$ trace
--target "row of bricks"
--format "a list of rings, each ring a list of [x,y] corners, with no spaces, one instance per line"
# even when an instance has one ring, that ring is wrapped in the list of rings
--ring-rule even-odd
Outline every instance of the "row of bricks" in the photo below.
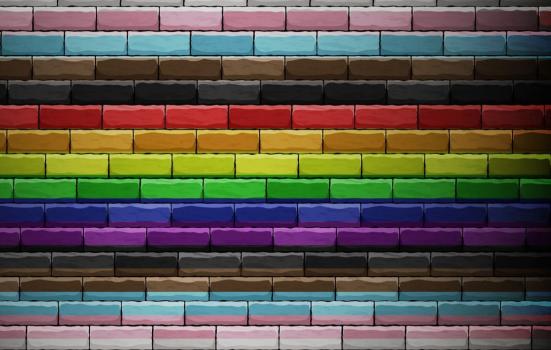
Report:
[[[268,178],[264,187],[259,191],[247,193],[247,197],[258,202],[356,202],[429,202],[526,201],[551,200],[551,179],[545,179],[353,179],[299,179],[293,180]],[[89,179],[27,179],[17,178],[15,179],[0,179],[0,201],[5,202],[99,202],[193,202],[233,200],[239,201],[236,194],[244,190],[242,181],[227,182],[223,180],[223,193],[219,188],[210,186],[221,183],[217,180],[203,179]],[[236,204],[235,223],[251,222],[244,219],[242,209],[248,205]],[[264,216],[259,212],[255,212],[259,217]]]
[[[405,7],[393,8],[371,7],[320,7],[316,8],[300,7],[264,7],[260,8],[220,7],[99,7],[59,7],[53,8],[5,7],[0,9],[0,30],[13,31],[54,31],[58,30],[87,31],[139,30],[152,31],[194,30],[217,31],[253,30],[280,31],[336,30],[340,31],[377,30],[416,30],[485,31],[508,30],[528,31],[547,30],[551,29],[551,8],[461,7]]]
[[[502,131],[478,130],[412,130],[314,130],[310,131],[240,130],[223,131],[205,130],[126,130],[114,131],[92,130],[64,130],[60,131],[44,130],[0,130],[0,152],[15,153],[219,153],[348,153],[353,152],[370,153],[508,153],[551,153],[551,130],[506,130]],[[99,123],[104,128],[153,128],[166,126],[161,110],[149,110],[141,108],[134,113],[105,112]],[[354,126],[354,116],[337,113],[327,115],[319,114],[315,109],[304,114],[306,118],[298,117],[292,120],[293,128],[314,127],[326,128]],[[277,116],[270,120],[270,115],[262,113],[262,119],[257,119],[257,115],[246,116],[242,124],[291,124],[290,116],[283,116],[281,122]],[[239,174],[241,158],[237,155],[237,169]],[[230,123],[241,124],[237,119],[230,117]],[[51,124],[61,124],[64,120],[54,119]],[[41,125],[48,126],[48,120],[41,119]],[[527,125],[531,120],[520,120]],[[66,117],[75,118],[70,113]],[[82,125],[88,121],[81,120]],[[80,122],[73,119],[73,123]]]
[[[371,31],[367,32],[265,32],[260,31],[234,32],[139,32],[135,31],[111,32],[20,32],[2,31],[2,55],[9,56],[160,56],[221,56],[310,56],[314,55],[325,56],[442,56],[497,56],[501,55],[522,56],[551,55],[551,32],[468,32],[439,31],[413,32]]]
[[[85,80],[104,79],[137,80],[158,79],[199,80],[203,79],[216,80],[309,79],[332,80],[336,79],[365,80],[430,80],[471,79],[524,80],[551,79],[551,60],[547,57],[514,57],[510,56],[444,57],[433,56],[393,57],[267,57],[213,57],[209,56],[197,57],[91,57],[49,57],[1,56],[0,61],[0,79],[13,80]]]
[[[299,283],[286,285],[294,292],[315,291],[320,287],[310,278],[302,279],[297,276],[356,276],[385,277],[406,276],[413,277],[457,277],[525,276],[532,277],[551,276],[551,271],[548,267],[551,262],[551,253],[519,252],[477,252],[465,252],[457,253],[447,252],[419,253],[401,252],[340,253],[307,253],[312,259],[311,268],[304,270],[304,253],[218,253],[212,252],[168,253],[139,253],[133,252],[107,253],[32,253],[14,252],[0,254],[0,276],[6,277],[21,276],[102,276],[135,277],[148,276],[157,277],[194,276],[296,276]],[[326,279],[325,285],[333,291],[334,279]],[[307,293],[297,297],[311,301],[312,295]],[[327,301],[333,299],[332,293]]]
[[[433,250],[500,251],[532,249],[539,250],[551,247],[551,229],[499,228],[363,228],[346,229],[322,228],[276,228],[255,229],[207,228],[109,228],[6,228],[0,229],[0,249],[31,251],[41,250],[98,251],[155,251],[164,250],[193,251],[197,250],[208,251],[223,251],[227,249],[293,251],[378,250],[393,250],[418,251]],[[309,269],[313,258],[307,254],[305,268]]]
[[[218,301],[222,300],[245,301],[252,301],[258,298],[270,300],[283,301],[291,295],[293,300],[314,301],[461,301],[465,304],[475,301],[493,302],[499,309],[499,301],[551,301],[550,278],[484,277],[337,277],[333,280],[328,278],[309,278],[295,279],[274,277],[150,277],[145,278],[71,277],[1,277],[0,282],[0,300],[7,301],[152,301]],[[244,255],[245,260],[251,258]]]
[[[236,104],[247,105],[265,104],[270,105],[305,104],[315,105],[326,104],[339,105],[362,104],[395,104],[400,105],[423,104],[439,105],[452,104],[466,105],[479,104],[551,104],[551,81],[481,81],[456,80],[448,81],[311,81],[295,80],[279,81],[275,80],[263,81],[135,81],[98,81],[10,81],[6,83],[0,82],[0,104],[30,105],[39,104],[65,104],[88,105],[106,104],[131,105],[197,104],[216,105]]]
[[[0,302],[0,325],[174,325],[235,325],[360,325],[364,326],[415,325],[453,326],[462,325],[551,325],[551,302],[543,301],[499,302],[452,302],[418,301],[396,302],[391,301],[369,302],[275,302],[257,302],[215,301],[203,302],[147,301],[143,302],[102,303],[46,302]],[[271,300],[271,292],[256,291],[249,294],[257,295],[258,300]],[[263,294],[269,294],[270,299],[262,298]]]
[[[6,346],[1,349],[17,350],[34,349],[61,350],[107,350],[118,349],[133,350],[168,349],[189,350],[193,349],[224,350],[238,349],[249,350],[298,350],[302,349],[321,350],[384,349],[391,350],[415,349],[436,350],[448,349],[499,350],[513,349],[526,350],[546,350],[549,346],[551,334],[551,326],[455,326],[451,327],[437,326],[289,326],[216,326],[93,326],[89,327],[45,326],[13,326],[0,328],[0,337]]]
[[[329,106],[317,105],[271,106],[261,105],[243,106],[237,105],[195,106],[191,105],[185,106],[170,105],[162,106],[134,106],[90,105],[86,106],[42,105],[0,105],[0,128],[13,129],[95,129],[103,128],[132,129],[280,129],[298,128],[303,129],[508,129],[551,129],[551,106],[535,105],[481,105],[452,106],[419,105],[387,106],[383,105]],[[322,136],[321,131],[302,132],[263,130],[260,134],[260,145],[279,152],[294,146],[298,152],[310,152],[321,151]],[[132,147],[118,147],[112,143],[128,137],[128,132],[91,132],[93,137],[84,142],[76,138],[87,135],[79,131],[72,133],[71,148],[83,151],[102,150],[101,145],[110,145],[114,151],[130,151]],[[473,142],[480,148],[485,132],[463,130],[449,132],[453,144],[455,139],[469,136],[469,141],[460,143],[464,147]],[[306,144],[302,139],[312,142],[315,134],[318,146],[300,148]],[[518,137],[529,132],[515,131],[512,137]],[[528,144],[539,143],[531,140],[522,145],[523,149],[530,148]],[[502,136],[510,132],[496,133],[487,132],[488,135]],[[509,146],[499,148],[500,150],[511,149],[509,135],[508,140]],[[77,148],[83,143],[89,144],[87,148]],[[326,135],[339,133],[334,131],[325,131]],[[164,143],[168,141],[166,132],[163,136]],[[99,145],[94,148],[95,139]],[[229,140],[224,140],[226,148]]]
[[[547,154],[297,154],[136,154],[0,154],[0,177],[147,177],[158,178],[183,177],[247,177],[266,178],[270,177],[291,178],[317,178],[338,177],[342,178],[425,177],[461,178],[466,177],[491,178],[524,177],[550,177],[551,156]],[[259,179],[241,182],[251,191],[264,193],[266,181]],[[236,194],[235,198],[247,198],[247,195]],[[238,183],[233,179],[226,179],[231,183]]]

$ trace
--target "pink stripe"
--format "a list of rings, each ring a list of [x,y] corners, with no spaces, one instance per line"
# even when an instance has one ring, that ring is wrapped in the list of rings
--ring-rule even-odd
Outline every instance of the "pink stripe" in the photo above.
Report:
[[[280,331],[280,337],[290,339],[306,339],[310,338],[317,339],[333,339],[341,337],[341,331],[340,327],[297,327],[289,328],[291,327],[282,327]]]
[[[334,324],[345,325],[349,324],[350,325],[373,325],[373,316],[351,316],[339,315],[337,316],[312,316],[312,324],[323,325],[330,325]]]
[[[16,316],[4,315],[0,315],[0,325],[57,325],[57,316],[47,316],[43,315],[39,316],[28,315]]]
[[[194,339],[215,338],[215,327],[155,327],[154,332],[154,338],[163,339],[185,339],[190,340]]]
[[[97,10],[97,26],[98,30],[153,30],[155,31],[159,29],[158,17],[159,19],[158,8],[136,9],[129,10],[126,8],[106,8]]]
[[[420,328],[412,327],[408,327],[407,338],[420,339],[466,339],[468,335],[468,327],[426,327]]]
[[[158,316],[148,315],[146,316],[123,316],[122,321],[123,325],[150,325],[163,324],[182,325],[184,324],[184,320],[183,316]]]
[[[209,30],[218,31],[222,29],[222,12],[220,8],[161,8],[160,15],[160,30]]]
[[[22,327],[16,327],[4,329],[0,329],[0,339],[16,339],[25,338],[26,331],[24,326]]]
[[[152,335],[151,327],[128,327],[124,326],[118,327],[100,327],[94,326],[90,328],[90,337],[98,339],[125,339],[140,338],[151,339]]]
[[[391,9],[371,7],[372,8],[350,8],[350,30],[411,30],[411,19],[412,17],[410,8],[395,8]]]
[[[269,339],[276,338],[278,335],[277,327],[264,328],[254,327],[247,327],[248,329],[235,330],[227,329],[223,329],[219,328],[217,332],[217,337],[221,338],[230,339]]]
[[[323,8],[319,9],[315,8],[287,8],[287,30],[339,30],[348,31],[348,10],[340,8]]]
[[[61,11],[54,9],[43,9],[39,10],[35,10],[34,17],[34,30],[89,30],[94,31],[96,28],[96,13],[95,9],[92,11],[83,9],[81,10],[69,10]]]
[[[343,338],[350,339],[387,339],[404,338],[405,334],[405,330],[404,327],[376,327],[343,327]]]
[[[75,340],[79,339],[88,338],[88,333],[87,328],[84,330],[80,330],[68,329],[65,327],[58,327],[63,329],[54,330],[50,331],[38,331],[34,330],[28,332],[27,337],[29,339],[75,339]]]
[[[185,321],[186,325],[198,325],[202,324],[213,325],[247,325],[247,316],[229,316],[225,315],[205,316],[193,316],[186,316]]]
[[[254,11],[237,9],[225,10],[224,13],[224,30],[285,30],[285,12],[283,8],[281,8],[270,10],[254,8]]]
[[[487,316],[439,316],[438,322],[439,324],[448,325],[492,325],[499,324],[499,317]]]
[[[107,316],[60,316],[59,321],[60,325],[121,325],[121,319],[119,315]]]
[[[524,327],[471,327],[470,332],[470,338],[477,339],[523,339],[530,338],[530,326]]]
[[[389,325],[393,324],[398,325],[421,325],[436,324],[436,317],[431,315],[427,316],[419,316],[397,315],[389,315],[385,316],[381,315],[375,317],[375,323],[378,325],[384,325],[388,324]]]
[[[4,9],[0,9],[0,30],[24,30],[31,31],[33,24],[33,18],[32,9],[17,9],[13,10]]]
[[[524,322],[529,321],[530,324],[544,322],[542,323],[547,323],[551,322],[551,314],[547,314],[549,315],[511,315],[503,316],[502,314],[502,322],[518,322],[522,321]]]
[[[309,314],[304,316],[249,316],[249,323],[257,325],[287,325],[291,324],[296,325],[310,325],[310,318]]]

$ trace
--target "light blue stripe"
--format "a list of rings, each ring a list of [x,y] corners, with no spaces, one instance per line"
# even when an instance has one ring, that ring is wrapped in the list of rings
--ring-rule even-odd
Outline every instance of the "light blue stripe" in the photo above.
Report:
[[[232,32],[210,34],[212,33],[193,32],[191,36],[191,49],[192,55],[253,55],[253,35],[251,32],[243,33],[230,33]]]
[[[341,301],[398,301],[398,292],[340,292],[336,291],[336,300]]]
[[[379,34],[377,33],[366,32],[360,33],[351,32],[349,33],[318,33],[318,55],[355,55],[360,56],[379,55]]]
[[[17,292],[0,292],[0,301],[18,301],[19,299],[19,293]]]
[[[145,301],[145,292],[83,292],[83,300],[88,301]]]
[[[122,311],[123,315],[133,316],[148,315],[155,315],[162,316],[169,315],[173,316],[184,315],[184,311],[185,307],[184,303],[172,302],[146,302],[128,303],[122,302]]]
[[[458,55],[462,56],[466,55],[470,56],[474,55],[478,56],[483,55],[493,56],[498,55],[506,55],[506,39],[505,34],[485,35],[479,35],[475,36],[458,34],[447,34],[444,39],[444,55]]]
[[[410,301],[461,301],[461,292],[459,291],[457,292],[399,292],[399,300]]]
[[[373,315],[373,303],[369,302],[332,302],[326,303],[312,302],[312,315],[324,316],[325,315],[362,316],[369,316]]]
[[[410,315],[408,316],[417,315],[436,315],[437,309],[437,302],[420,302],[414,301],[412,302],[380,302],[375,304],[375,314],[380,315]]]
[[[62,33],[33,33],[25,34],[4,32],[2,35],[2,55],[7,55],[38,56],[43,55],[47,56],[54,55],[64,55],[64,38]]]
[[[120,315],[121,309],[121,302],[61,302],[59,305],[60,311],[60,315],[81,316],[92,316],[115,315]]]
[[[209,301],[209,292],[147,292],[147,300],[156,301]]]
[[[440,314],[444,314],[450,316],[494,316],[499,315],[500,303],[498,302],[441,302],[438,307]]]
[[[400,55],[426,55],[428,56],[441,55],[443,51],[443,38],[441,33],[428,33],[419,35],[413,33],[401,34],[389,32],[385,33],[381,33],[381,55],[385,56]]]
[[[258,303],[249,303],[249,314],[252,315],[281,316],[310,315],[310,303],[306,302],[262,302]]]
[[[525,301],[523,302],[501,302],[501,308],[502,314],[515,315],[547,315],[551,314],[551,302],[543,301]]]
[[[180,33],[160,32],[158,33],[130,33],[128,37],[128,55],[190,55],[190,37],[189,33]]]
[[[82,300],[82,292],[27,292],[21,291],[20,296],[21,300],[30,301],[78,301]]]
[[[273,292],[273,300],[284,301],[332,301],[336,298],[333,292]]]
[[[230,316],[235,315],[239,316],[247,314],[247,302],[190,302],[186,304],[186,311],[185,309],[187,315],[201,315],[206,316],[219,315]]]
[[[316,33],[300,32],[272,33],[266,32],[257,32],[255,36],[254,46],[255,54],[260,56],[271,55],[316,55],[317,53]]]
[[[210,300],[219,301],[227,300],[232,301],[249,301],[247,300],[256,301],[270,301],[272,298],[272,294],[271,290],[266,292],[210,292]]]
[[[24,301],[20,302],[0,302],[0,315],[57,315],[58,310],[58,306],[57,302],[31,302]]]
[[[88,55],[92,56],[97,55],[104,55],[108,56],[113,55],[127,55],[127,40],[126,33],[120,33],[116,32],[112,33],[100,33],[86,34],[75,32],[71,33],[67,33],[65,40],[65,54],[69,56],[76,55]]]

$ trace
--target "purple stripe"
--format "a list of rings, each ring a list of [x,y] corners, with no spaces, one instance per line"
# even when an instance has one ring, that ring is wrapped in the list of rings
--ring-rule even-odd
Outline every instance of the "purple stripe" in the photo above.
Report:
[[[356,247],[360,246],[365,247],[378,247],[382,248],[393,247],[397,247],[399,243],[399,228],[370,228],[364,227],[362,228],[339,228],[337,231],[337,246],[343,246]]]
[[[402,228],[400,232],[400,245],[404,247],[459,247],[462,245],[461,232],[461,228]]]
[[[147,245],[153,247],[208,247],[210,242],[209,228],[149,228],[147,231]]]
[[[19,246],[20,240],[20,229],[18,228],[0,228],[0,249],[11,249],[16,248]]]
[[[211,231],[211,245],[214,247],[237,247],[241,246],[248,247],[272,247],[272,229],[268,228],[213,228]]]
[[[111,246],[118,247],[141,247],[145,248],[146,242],[146,228],[110,228],[86,228],[84,231],[84,241],[86,247],[107,247]]]
[[[21,230],[21,243],[22,247],[48,247],[52,246],[65,247],[78,247],[82,246],[83,240],[83,229],[79,228],[25,228]]]
[[[336,243],[336,230],[333,228],[297,228],[274,228],[274,247],[295,247],[304,246],[327,247],[334,247]]]
[[[463,233],[463,243],[465,247],[497,247],[501,246],[508,247],[523,247],[525,242],[525,229],[521,228],[464,228]]]

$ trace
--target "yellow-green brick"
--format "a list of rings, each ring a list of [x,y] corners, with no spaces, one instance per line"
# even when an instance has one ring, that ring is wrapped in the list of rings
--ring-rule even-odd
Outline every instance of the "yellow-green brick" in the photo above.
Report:
[[[487,164],[488,160],[487,155],[481,154],[425,154],[425,171],[426,177],[487,177]]]
[[[493,154],[489,156],[489,177],[550,177],[550,164],[551,156],[547,155],[529,154]]]
[[[173,177],[235,177],[235,156],[231,154],[181,154],[179,155],[173,155]]]
[[[361,154],[340,154],[336,155],[330,154],[299,154],[299,177],[361,177]]]
[[[264,154],[244,155],[238,154],[236,157],[236,177],[289,177],[296,178],[298,174],[298,155],[268,155]]]
[[[46,157],[46,171],[47,177],[108,177],[109,159],[107,154],[103,155],[75,154],[48,154]]]
[[[0,177],[45,177],[45,156],[38,154],[34,155],[20,154],[0,154]]]
[[[362,173],[363,177],[424,177],[424,154],[362,154]]]
[[[109,172],[111,177],[172,177],[172,156],[169,154],[110,154],[110,168]]]

